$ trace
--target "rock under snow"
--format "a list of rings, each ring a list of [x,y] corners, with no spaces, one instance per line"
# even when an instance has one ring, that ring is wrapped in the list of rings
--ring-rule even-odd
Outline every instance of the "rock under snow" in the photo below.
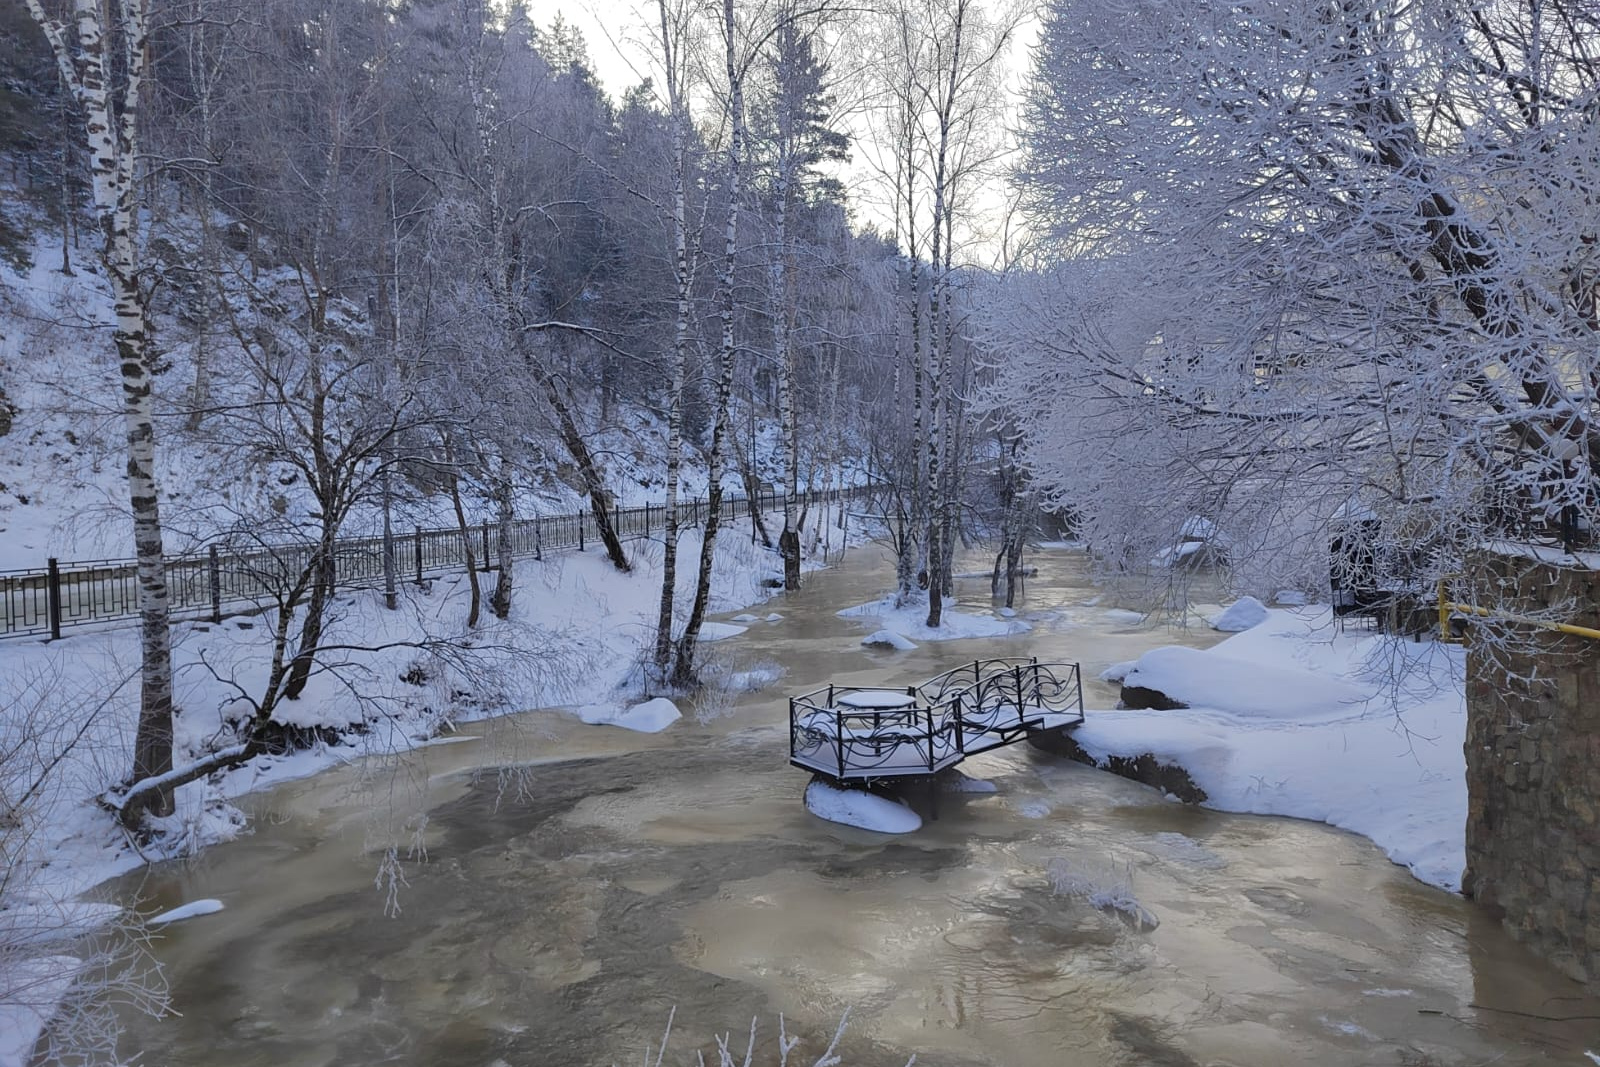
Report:
[[[1232,633],[1241,632],[1264,622],[1268,617],[1268,610],[1259,600],[1250,596],[1243,596],[1210,620],[1209,625],[1215,630]]]
[[[748,613],[744,613],[733,617],[730,621],[734,623],[743,624],[752,623],[758,621],[756,616]]]
[[[149,925],[163,925],[218,912],[224,909],[224,904],[219,900],[207,898],[194,901],[161,913],[147,921]]]
[[[782,621],[786,617],[779,613],[770,613],[765,617],[765,621],[772,623]]]
[[[996,614],[1003,618],[1012,618],[1016,617],[1017,613],[1015,609],[1010,607],[1002,607],[996,610]]]
[[[1115,684],[1121,683],[1129,672],[1133,670],[1137,664],[1136,661],[1122,661],[1111,665],[1101,672],[1098,677],[1103,681]]]
[[[917,649],[917,645],[904,636],[884,628],[862,639],[861,644],[870,647],[885,647],[905,651]]]
[[[881,833],[908,833],[921,829],[921,818],[902,803],[863,790],[841,789],[820,781],[812,781],[805,792],[805,806],[814,815],[825,820]]]
[[[625,709],[620,709],[610,705],[591,705],[578,709],[581,720],[589,724],[614,726],[645,733],[658,733],[679,719],[681,715],[675,704],[669,699],[658,697]]]
[[[1285,589],[1277,591],[1274,596],[1274,602],[1278,605],[1289,607],[1304,606],[1309,602],[1306,593],[1296,590]]]

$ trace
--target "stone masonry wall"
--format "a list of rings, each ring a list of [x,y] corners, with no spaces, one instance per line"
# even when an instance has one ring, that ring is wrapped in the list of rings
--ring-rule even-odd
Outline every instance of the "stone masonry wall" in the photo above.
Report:
[[[1574,978],[1600,986],[1600,641],[1522,627],[1509,630],[1512,640],[1491,642],[1480,623],[1468,639],[1466,764],[1469,805],[1466,833],[1467,863],[1462,892],[1499,912],[1513,934]],[[1524,615],[1559,606],[1560,621],[1600,629],[1600,572],[1513,555],[1486,553],[1474,562],[1473,572],[1501,587],[1481,605]]]

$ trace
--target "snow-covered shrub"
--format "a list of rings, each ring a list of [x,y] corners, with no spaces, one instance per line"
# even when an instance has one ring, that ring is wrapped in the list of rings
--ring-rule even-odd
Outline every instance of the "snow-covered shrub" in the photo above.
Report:
[[[107,710],[119,693],[103,691],[58,668],[22,670],[0,683],[0,829],[0,1064],[117,1064],[118,1010],[164,1011],[167,1002],[165,982],[146,949],[140,922],[117,906],[73,900],[81,886],[63,882],[50,867],[49,846],[71,819],[104,819],[90,799],[111,783],[101,765],[122,766],[121,748]]]

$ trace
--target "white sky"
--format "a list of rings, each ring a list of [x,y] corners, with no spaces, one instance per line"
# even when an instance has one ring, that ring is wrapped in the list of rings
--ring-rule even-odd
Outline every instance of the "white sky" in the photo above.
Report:
[[[649,63],[645,52],[648,42],[644,19],[654,14],[654,0],[525,0],[527,10],[535,25],[547,28],[558,15],[583,33],[595,73],[605,90],[615,99],[649,75]],[[861,160],[862,150],[852,148],[855,164],[842,175],[852,210],[859,222],[871,222],[882,217],[874,204],[878,192],[870,187],[870,173]],[[1014,93],[1019,92],[1038,30],[1036,18],[1024,24],[1013,49],[1009,85]],[[1006,202],[1004,182],[997,180],[994,188],[978,198],[986,217],[977,228],[997,230]],[[997,245],[971,249],[971,260],[989,265],[996,257]]]

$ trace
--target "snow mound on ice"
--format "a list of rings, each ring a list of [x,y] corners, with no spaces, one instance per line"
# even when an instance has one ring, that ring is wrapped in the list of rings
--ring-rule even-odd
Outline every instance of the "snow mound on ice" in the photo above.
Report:
[[[926,605],[911,604],[896,609],[894,598],[889,597],[844,609],[835,614],[844,618],[876,618],[881,626],[898,634],[922,641],[933,641],[980,637],[999,637],[1028,631],[1033,628],[1023,620],[1000,618],[991,613],[980,615],[957,610],[954,602],[945,602],[939,628],[925,626],[927,611]]]
[[[730,622],[740,624],[746,624],[758,621],[756,616],[748,613],[744,613],[733,617]]]
[[[224,904],[219,900],[207,898],[193,901],[173,909],[163,912],[148,920],[149,925],[163,925],[218,912],[224,909]]]
[[[882,833],[908,833],[921,829],[921,818],[902,803],[860,790],[840,789],[820,781],[812,781],[805,790],[805,805],[811,813],[824,820]]]
[[[700,640],[704,642],[714,642],[734,637],[747,631],[746,626],[715,622],[704,622],[699,635]]]
[[[1256,597],[1244,596],[1210,619],[1208,624],[1215,630],[1232,633],[1242,632],[1266,621],[1268,617],[1268,610]]]
[[[1215,650],[1205,651],[1179,646],[1162,646],[1145,653],[1122,679],[1123,686],[1151,688],[1192,707],[1218,709],[1243,718],[1288,721],[1326,720],[1359,716],[1371,692],[1345,680],[1273,663],[1234,659]]]
[[[870,647],[886,647],[904,651],[915,650],[918,646],[904,636],[887,629],[881,629],[862,639],[861,644]]]
[[[781,621],[786,617],[779,613],[770,613],[765,617],[765,621],[772,623]]]
[[[658,733],[682,717],[672,700],[658,697],[625,709],[619,709],[611,705],[590,705],[577,709],[581,720],[587,724],[615,726],[644,733]]]

